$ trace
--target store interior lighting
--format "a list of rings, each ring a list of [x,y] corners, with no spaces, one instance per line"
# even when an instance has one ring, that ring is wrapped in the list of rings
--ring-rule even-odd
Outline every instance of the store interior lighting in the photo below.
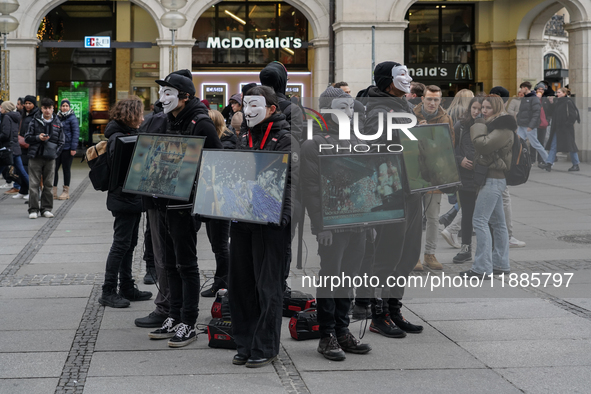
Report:
[[[234,19],[243,25],[246,25],[246,23],[245,21],[234,14],[227,10],[223,11],[232,18]]]

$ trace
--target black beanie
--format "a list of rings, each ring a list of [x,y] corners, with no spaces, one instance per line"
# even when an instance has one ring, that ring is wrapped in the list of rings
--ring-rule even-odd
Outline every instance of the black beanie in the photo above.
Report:
[[[510,97],[510,94],[508,90],[501,86],[495,86],[497,87],[493,87],[490,91],[490,94],[494,94],[499,96],[502,97]]]
[[[27,102],[30,102],[34,104],[35,105],[37,105],[36,97],[32,95],[26,95],[24,99],[24,100],[23,104]]]
[[[378,64],[374,70],[374,78],[376,85],[381,91],[385,91],[390,85],[393,81],[392,70],[395,67],[401,66],[401,64],[394,62],[390,61],[386,61]]]
[[[243,96],[246,95],[247,92],[254,87],[257,86],[257,83],[252,82],[254,83],[249,83],[243,86],[241,90]]]
[[[64,103],[67,103],[71,108],[71,104],[69,100],[64,98],[64,100],[63,98],[60,104],[60,108]]]

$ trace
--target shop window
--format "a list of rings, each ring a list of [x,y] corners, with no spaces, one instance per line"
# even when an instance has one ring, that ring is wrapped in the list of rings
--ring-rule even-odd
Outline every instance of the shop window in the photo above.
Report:
[[[258,68],[276,60],[296,68],[307,69],[307,49],[299,43],[308,41],[308,22],[302,13],[291,5],[282,2],[264,1],[222,1],[208,9],[199,19],[194,28],[194,36],[197,42],[193,50],[193,68],[250,66]]]
[[[561,69],[563,68],[561,60],[555,55],[551,54],[549,54],[544,56],[544,68],[545,70],[554,69]]]

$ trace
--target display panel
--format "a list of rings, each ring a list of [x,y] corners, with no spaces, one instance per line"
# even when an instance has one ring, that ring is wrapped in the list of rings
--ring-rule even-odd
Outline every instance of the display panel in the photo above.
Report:
[[[280,224],[283,209],[285,189],[290,154],[283,152],[221,150],[208,150],[203,152],[202,164],[200,170],[194,208],[194,213],[207,217],[229,219],[244,222],[251,222],[265,224],[271,223]]]
[[[118,137],[115,141],[115,147],[112,162],[110,176],[109,190],[114,190],[119,187],[123,187],[136,144],[138,136],[136,135],[131,135],[125,136]]]
[[[319,156],[320,164],[322,212],[324,229],[405,221],[402,159],[402,155],[398,153],[380,154],[324,155]]]
[[[205,138],[192,136],[140,134],[136,143],[130,167],[124,184],[123,191],[128,193],[139,194],[185,201],[189,201],[200,161]]]
[[[450,131],[448,124],[433,124],[414,127],[409,130],[418,140],[410,140],[405,133],[400,133],[400,137],[403,148],[403,152],[406,174],[411,192],[416,192],[440,189],[461,184],[460,180]]]

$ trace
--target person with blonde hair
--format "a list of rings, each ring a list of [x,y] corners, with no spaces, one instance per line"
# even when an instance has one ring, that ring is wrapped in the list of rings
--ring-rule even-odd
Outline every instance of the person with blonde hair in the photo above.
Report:
[[[224,149],[235,149],[238,142],[238,139],[235,133],[228,129],[222,114],[218,111],[209,109],[209,115],[213,122],[217,133],[219,138],[222,143]]]
[[[461,89],[455,96],[451,104],[447,109],[447,113],[452,119],[454,126],[465,113],[471,100],[474,96],[474,94],[471,90],[467,89]]]

